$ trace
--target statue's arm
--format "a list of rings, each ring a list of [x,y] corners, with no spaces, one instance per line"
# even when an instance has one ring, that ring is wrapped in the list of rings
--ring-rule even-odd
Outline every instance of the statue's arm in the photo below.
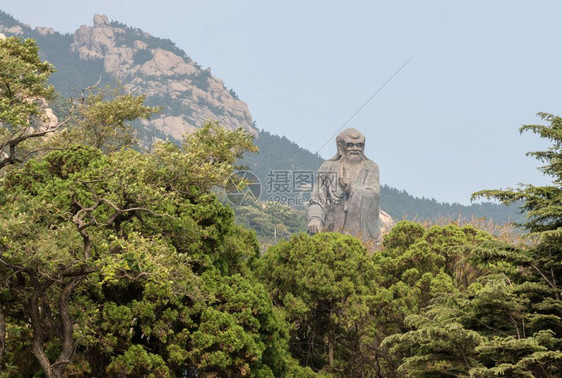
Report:
[[[310,233],[317,233],[323,231],[325,224],[325,210],[327,194],[326,195],[327,190],[320,176],[322,172],[320,169],[317,173],[308,207],[308,228]]]

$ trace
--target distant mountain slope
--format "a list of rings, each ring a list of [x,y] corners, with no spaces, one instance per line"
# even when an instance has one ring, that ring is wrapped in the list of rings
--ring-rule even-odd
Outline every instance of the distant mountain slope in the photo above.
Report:
[[[320,155],[314,154],[283,136],[282,137],[272,134],[267,131],[258,129],[258,136],[254,142],[259,148],[259,153],[246,155],[242,163],[247,165],[249,169],[256,173],[262,182],[267,182],[267,175],[270,171],[283,170],[317,170],[324,160]]]
[[[522,218],[518,206],[507,206],[488,202],[471,204],[469,207],[458,203],[451,203],[439,202],[435,199],[421,198],[415,197],[411,195],[404,190],[400,190],[384,185],[381,187],[381,205],[396,221],[404,218],[417,221],[430,220],[435,221],[445,219],[455,220],[460,219],[469,220],[473,218],[483,218],[492,220],[500,225],[509,222],[520,222]]]
[[[52,77],[52,82],[59,91],[67,96],[73,94],[74,89],[80,90],[97,82],[100,76],[103,84],[116,85],[117,81],[130,93],[146,96],[146,104],[163,106],[163,111],[144,124],[144,129],[153,130],[156,136],[168,136],[180,141],[183,134],[203,125],[205,121],[212,119],[231,129],[243,128],[255,135],[253,120],[246,104],[239,100],[235,92],[226,88],[221,79],[212,76],[210,69],[203,69],[171,41],[154,37],[137,28],[132,28],[117,22],[110,22],[106,16],[95,14],[93,26],[82,26],[72,35],[58,33],[51,28],[40,27],[33,29],[0,10],[0,32],[7,36],[16,36],[36,39],[42,56],[55,65],[58,71]]]

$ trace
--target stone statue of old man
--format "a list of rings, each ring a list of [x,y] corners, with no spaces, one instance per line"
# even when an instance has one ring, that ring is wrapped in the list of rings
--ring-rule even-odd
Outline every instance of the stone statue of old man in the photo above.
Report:
[[[310,233],[317,233],[323,231],[334,231],[354,235],[366,241],[371,240],[378,241],[381,231],[381,224],[379,216],[380,202],[379,166],[364,155],[365,139],[364,135],[356,129],[350,128],[341,132],[336,138],[337,154],[322,164],[318,171],[308,209],[308,228]]]

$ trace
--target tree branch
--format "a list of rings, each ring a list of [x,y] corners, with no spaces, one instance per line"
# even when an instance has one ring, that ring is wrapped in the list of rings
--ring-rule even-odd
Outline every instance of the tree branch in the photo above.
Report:
[[[30,126],[24,127],[13,133],[2,145],[0,149],[0,169],[8,165],[9,165],[25,161],[16,156],[16,147],[25,141],[31,139],[40,138],[53,133],[65,126],[73,119],[72,115],[76,106],[76,101],[73,101],[69,113],[70,115],[62,121],[57,123],[56,125],[48,126],[37,131],[29,132]],[[4,151],[7,146],[9,149],[8,153],[4,152]]]
[[[531,265],[546,281],[553,289],[556,289],[556,285],[555,282],[551,282],[541,270],[536,266],[532,264]]]

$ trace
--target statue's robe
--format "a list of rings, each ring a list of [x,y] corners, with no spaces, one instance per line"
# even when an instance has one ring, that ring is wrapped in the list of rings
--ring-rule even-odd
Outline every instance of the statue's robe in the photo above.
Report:
[[[320,220],[325,231],[331,231],[354,235],[365,240],[378,240],[381,232],[381,225],[379,216],[380,206],[380,196],[379,169],[376,163],[366,158],[362,164],[363,166],[352,180],[350,194],[345,193],[337,180],[342,171],[340,164],[341,159],[326,160],[319,168],[308,209],[308,215],[309,221],[315,218]]]

